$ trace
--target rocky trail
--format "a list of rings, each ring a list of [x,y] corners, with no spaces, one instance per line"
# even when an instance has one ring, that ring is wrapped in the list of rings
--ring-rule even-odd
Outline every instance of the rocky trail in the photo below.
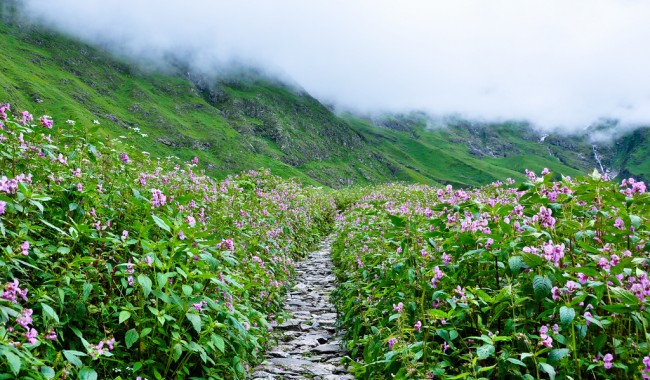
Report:
[[[285,303],[285,311],[292,317],[273,328],[281,330],[278,344],[267,352],[265,362],[253,370],[250,379],[255,380],[300,379],[329,380],[339,379],[343,380],[354,379],[340,363],[346,351],[340,344],[340,336],[335,332],[336,312],[334,307],[329,301],[329,294],[335,287],[335,278],[332,271],[333,265],[330,256],[332,237],[328,237],[308,258],[298,264],[296,268],[296,284],[288,294]]]

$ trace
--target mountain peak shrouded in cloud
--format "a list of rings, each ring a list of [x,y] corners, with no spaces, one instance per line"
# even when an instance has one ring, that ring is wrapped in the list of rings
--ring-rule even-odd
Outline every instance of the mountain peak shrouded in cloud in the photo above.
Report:
[[[83,0],[20,0],[19,5],[22,14],[32,20],[150,65],[169,56],[185,58],[197,71],[218,73],[234,61],[286,74],[316,97],[344,108],[368,112],[399,112],[417,109],[439,115],[460,114],[470,118],[528,120],[539,127],[581,130],[601,119],[616,119],[622,127],[650,124],[650,51],[645,46],[650,35],[650,2],[637,0],[516,1],[512,0],[396,1],[372,0],[344,1],[316,1],[281,0],[270,2],[244,0],[235,2],[199,0],[184,2],[157,0],[95,2]]]

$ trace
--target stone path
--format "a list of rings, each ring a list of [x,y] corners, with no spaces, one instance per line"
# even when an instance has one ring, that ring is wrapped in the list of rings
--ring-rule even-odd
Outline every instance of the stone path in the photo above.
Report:
[[[296,284],[288,294],[285,304],[285,309],[292,317],[274,328],[283,330],[278,344],[267,352],[265,362],[252,371],[251,380],[307,379],[322,380],[350,380],[355,378],[346,372],[340,362],[345,353],[335,329],[336,315],[334,307],[329,301],[329,295],[335,286],[335,277],[332,272],[332,263],[330,256],[332,237],[330,236],[322,242],[318,249],[312,252],[307,259],[299,263],[296,268]]]

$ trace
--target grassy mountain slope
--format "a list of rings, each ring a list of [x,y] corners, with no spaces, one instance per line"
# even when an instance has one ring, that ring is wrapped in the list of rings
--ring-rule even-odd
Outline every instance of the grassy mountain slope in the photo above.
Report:
[[[595,167],[589,145],[577,140],[568,144],[564,138],[551,136],[540,143],[539,135],[522,125],[479,126],[465,122],[447,122],[446,128],[429,128],[430,120],[421,115],[393,116],[377,120],[351,115],[338,116],[304,91],[262,76],[250,70],[218,79],[189,71],[182,64],[172,65],[163,71],[145,70],[100,50],[43,28],[20,24],[4,17],[0,27],[0,102],[10,102],[16,109],[29,109],[53,116],[55,120],[100,121],[102,132],[123,139],[137,149],[159,157],[174,155],[185,161],[197,155],[209,175],[219,178],[234,172],[266,166],[282,177],[296,177],[308,184],[324,184],[333,187],[398,180],[427,183],[451,183],[466,186],[478,185],[507,177],[521,177],[524,168],[539,170],[545,166],[564,174],[575,175]],[[627,172],[635,174],[644,173],[645,155],[636,152],[647,147],[633,139],[625,145],[629,152],[621,155],[616,149],[609,153],[612,163],[638,168]]]

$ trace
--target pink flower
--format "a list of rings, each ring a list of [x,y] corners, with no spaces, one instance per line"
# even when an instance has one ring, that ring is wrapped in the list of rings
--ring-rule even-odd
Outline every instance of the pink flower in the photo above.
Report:
[[[392,338],[388,340],[388,345],[390,350],[393,350],[394,346],[397,342],[397,340],[396,338]]]
[[[80,183],[77,184],[77,189],[79,192],[83,192],[83,185]]]
[[[551,290],[553,300],[556,301],[561,298],[562,293],[561,289],[557,287],[553,287]]]
[[[0,106],[0,119],[5,120],[6,122],[7,118],[6,111],[9,110],[10,112],[10,105],[8,104],[3,104],[1,105]]]
[[[431,281],[433,289],[434,288],[436,288],[439,281],[444,275],[445,274],[441,271],[440,270],[438,266],[437,266],[435,267],[434,268],[434,276]]]
[[[8,204],[4,201],[0,201],[0,215],[3,215],[5,213],[6,209],[6,204]]]
[[[14,278],[13,282],[9,282],[5,284],[3,293],[2,298],[10,301],[13,303],[17,303],[17,296],[20,296],[24,301],[28,301],[27,295],[29,290],[26,288],[22,290],[19,287],[19,280],[15,279]]]
[[[647,356],[643,358],[643,363],[645,366],[645,367],[642,371],[642,373],[643,379],[647,380],[650,379],[650,357]]]
[[[612,366],[613,355],[610,352],[603,357],[603,364],[605,369],[610,369]]]
[[[23,309],[20,316],[18,317],[17,317],[16,321],[19,325],[28,330],[30,330],[29,329],[28,325],[32,324],[34,320],[30,317],[33,313],[33,309]]]
[[[588,311],[583,314],[585,316],[583,317],[587,317],[592,318],[593,317],[591,313]],[[588,320],[586,320],[586,325],[589,326],[591,322]]]
[[[28,330],[24,335],[28,342],[28,343],[33,345],[36,344],[36,338],[38,335],[38,331],[33,328],[29,329]]]
[[[21,252],[24,256],[27,256],[29,253],[30,244],[28,241],[24,241],[20,246]]]
[[[418,333],[421,332],[421,328],[422,324],[419,320],[415,323],[414,328]]]
[[[540,342],[540,344],[548,348],[552,348],[552,344],[553,340],[551,337],[548,336]]]
[[[128,155],[125,153],[121,153],[120,156],[120,160],[124,163],[126,164],[130,163],[130,159]]]
[[[615,227],[620,230],[623,230],[624,228],[624,221],[619,217],[617,217],[615,221],[614,226]]]
[[[403,311],[404,306],[402,302],[399,302],[397,305],[393,304],[393,311],[397,311],[398,313],[402,313]]]
[[[157,189],[151,189],[152,195],[151,204],[153,209],[154,208],[160,207],[166,204],[167,197],[159,190]]]
[[[202,301],[198,303],[194,303],[193,306],[198,312],[202,312],[205,305],[207,305],[207,303],[206,301]]]
[[[23,111],[21,114],[21,122],[23,125],[27,125],[28,122],[33,120],[33,116],[27,111]]]
[[[540,331],[539,329],[541,341],[538,343],[548,348],[552,348],[552,344],[553,340],[550,336],[547,335],[548,331],[548,326],[544,325],[545,326],[540,327]]]
[[[39,119],[41,122],[43,127],[50,129],[52,129],[53,125],[53,122],[48,115],[44,115]]]
[[[46,340],[51,340],[53,341],[57,339],[57,335],[55,331],[56,330],[50,330],[45,337]]]

